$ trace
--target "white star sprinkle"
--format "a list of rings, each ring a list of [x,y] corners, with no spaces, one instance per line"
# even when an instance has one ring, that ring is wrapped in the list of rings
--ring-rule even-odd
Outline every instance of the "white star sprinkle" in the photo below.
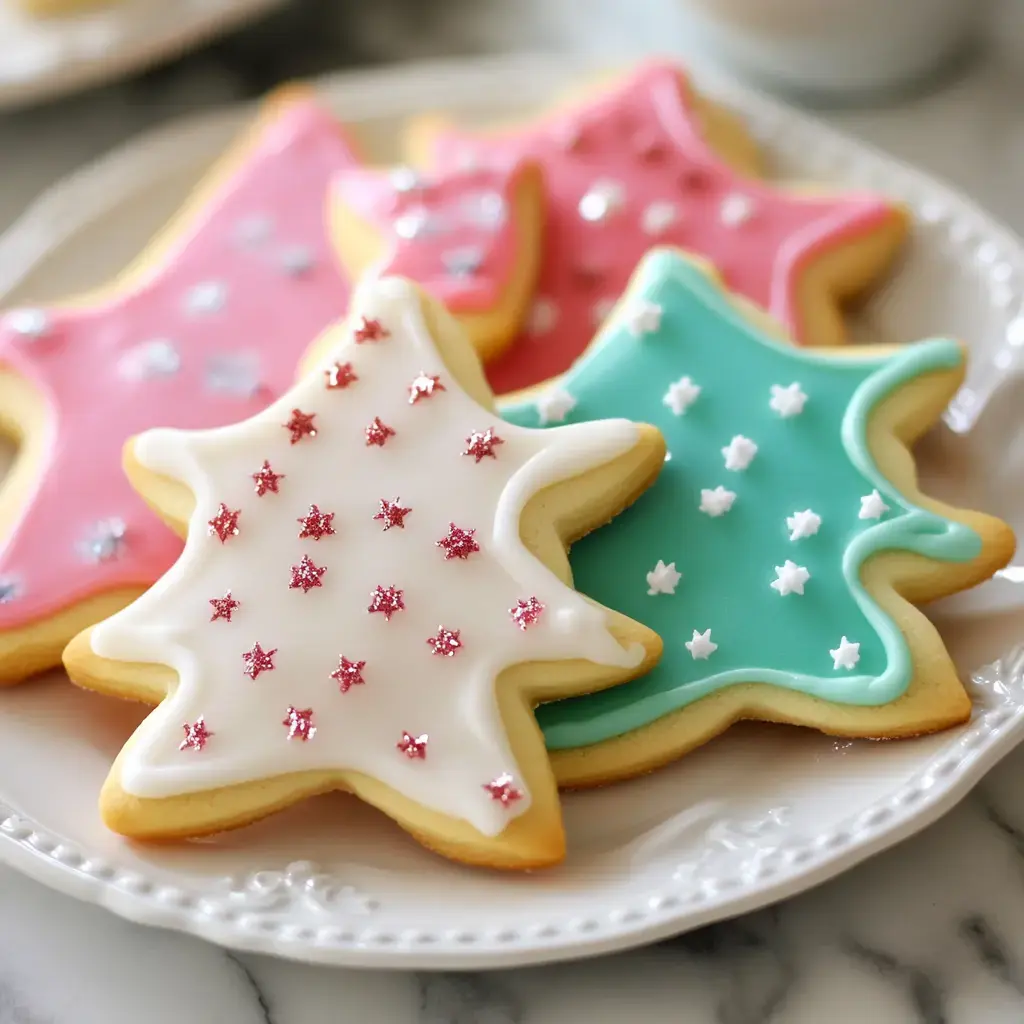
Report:
[[[770,408],[784,418],[788,418],[801,414],[808,397],[801,389],[799,383],[793,383],[787,386],[771,385],[771,390]]]
[[[676,587],[682,577],[681,573],[676,570],[674,562],[666,564],[659,559],[654,569],[646,574],[647,583],[649,588],[647,592],[651,597],[660,594],[667,594],[674,595]]]
[[[662,313],[662,307],[655,303],[644,300],[631,302],[626,311],[625,320],[628,328],[633,335],[638,337],[655,332],[660,328]]]
[[[678,211],[676,205],[669,200],[657,200],[649,204],[644,210],[641,217],[641,227],[645,234],[655,236],[660,235],[678,219]]]
[[[677,381],[671,384],[662,399],[664,405],[670,408],[675,415],[683,415],[699,396],[702,390],[700,386],[695,384],[689,376],[683,376]]]
[[[726,470],[739,471],[746,470],[758,451],[758,446],[751,440],[741,435],[735,435],[727,446],[721,449],[722,454],[725,460],[725,466]]]
[[[722,223],[729,227],[737,227],[749,221],[754,211],[754,203],[751,198],[740,193],[732,193],[724,198],[720,204],[719,215]]]
[[[809,509],[795,512],[786,519],[786,525],[790,532],[789,540],[794,541],[815,535],[819,530],[821,523],[821,517]]]
[[[799,566],[790,560],[786,560],[783,566],[775,566],[775,571],[778,578],[769,585],[782,596],[794,593],[802,596],[804,592],[804,585],[810,578],[810,573],[805,567]]]
[[[536,406],[541,424],[546,425],[550,423],[563,422],[568,414],[576,405],[576,399],[563,388],[551,388],[536,399]]]
[[[720,485],[713,489],[702,489],[699,510],[712,517],[718,517],[729,512],[736,498],[735,493]]]
[[[838,647],[834,649],[830,649],[829,653],[833,659],[833,668],[851,670],[859,663],[859,653],[860,643],[853,643],[843,636]]]
[[[885,512],[889,511],[889,506],[885,504],[880,495],[878,490],[874,489],[871,493],[860,498],[861,506],[858,516],[861,519],[880,519]]]
[[[685,646],[690,653],[694,660],[705,660],[718,649],[718,645],[711,640],[711,630],[710,628],[701,633],[694,629],[691,641],[685,642]]]
[[[529,334],[536,335],[546,334],[552,330],[558,321],[558,308],[554,301],[545,297],[538,297],[533,303],[527,316],[526,329]]]

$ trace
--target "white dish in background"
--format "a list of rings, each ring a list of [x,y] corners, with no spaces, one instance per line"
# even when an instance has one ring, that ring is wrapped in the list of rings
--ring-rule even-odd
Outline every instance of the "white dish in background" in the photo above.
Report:
[[[178,53],[230,29],[282,2],[282,0],[113,0],[109,5],[61,17],[34,18],[16,9],[12,0],[0,0],[0,109],[36,102],[120,77]]]
[[[136,847],[105,831],[94,807],[108,765],[145,710],[77,691],[60,676],[0,693],[0,858],[54,887],[145,923],[182,929],[227,945],[323,963],[402,968],[481,967],[549,961],[629,947],[745,911],[809,888],[920,829],[953,805],[1024,736],[1024,655],[1013,653],[970,683],[976,711],[970,724],[935,737],[887,744],[836,742],[805,730],[746,725],[643,780],[564,798],[571,854],[558,870],[522,876],[495,875],[450,864],[424,851],[381,815],[340,794],[319,798],[240,832],[180,846]],[[710,85],[744,115],[766,147],[778,175],[875,186],[909,202],[919,223],[901,270],[856,319],[858,337],[894,340],[948,332],[967,339],[975,352],[971,375],[948,418],[958,432],[937,430],[921,446],[922,478],[940,496],[986,508],[1024,529],[1018,378],[1011,373],[1024,332],[1017,317],[1024,287],[1024,248],[952,190],[782,107],[734,86]],[[118,152],[51,191],[0,243],[0,302],[48,299],[97,283],[124,264],[166,218],[248,115],[238,110],[171,126]],[[321,93],[354,124],[379,159],[392,159],[399,119],[419,110],[449,108],[469,118],[502,115],[541,103],[574,73],[562,63],[504,60],[347,75],[322,82]],[[965,677],[1024,640],[1016,584],[997,581],[935,609],[935,617]]]

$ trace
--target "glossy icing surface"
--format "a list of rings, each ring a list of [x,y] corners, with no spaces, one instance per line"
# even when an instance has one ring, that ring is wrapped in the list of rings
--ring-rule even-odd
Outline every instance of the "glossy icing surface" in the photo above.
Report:
[[[674,65],[652,64],[615,88],[570,111],[556,113],[536,125],[506,135],[479,137],[455,131],[441,133],[431,154],[440,169],[533,159],[543,168],[546,198],[544,254],[533,314],[514,346],[488,367],[489,380],[498,395],[525,388],[563,373],[585,349],[595,330],[624,289],[638,261],[653,244],[668,244],[690,249],[718,267],[729,287],[771,312],[800,342],[812,343],[795,293],[802,270],[815,258],[877,228],[892,215],[888,203],[873,195],[812,196],[784,191],[767,183],[738,176],[703,141],[696,113]]]
[[[334,261],[325,218],[327,187],[335,174],[355,159],[332,116],[309,100],[292,101],[266,123],[244,155],[143,275],[93,305],[12,311],[0,320],[0,360],[43,392],[49,407],[51,434],[30,495],[0,550],[0,630],[22,626],[99,592],[119,587],[148,585],[174,562],[182,545],[131,489],[120,465],[125,439],[154,425],[209,426],[241,419],[258,411],[292,384],[297,362],[312,338],[345,310],[348,288]]]
[[[611,525],[574,544],[570,559],[578,590],[652,627],[666,641],[663,659],[651,674],[602,693],[543,706],[538,712],[550,748],[589,745],[634,730],[732,683],[766,682],[842,703],[877,706],[897,698],[909,684],[912,668],[904,636],[860,583],[860,566],[875,552],[901,549],[952,562],[976,557],[982,544],[974,530],[911,505],[876,468],[865,441],[868,419],[877,404],[917,375],[958,366],[963,354],[953,341],[937,340],[912,345],[889,357],[832,356],[779,343],[754,328],[700,269],[674,252],[655,252],[645,260],[625,305],[595,345],[559,385],[575,401],[564,422],[619,415],[654,423],[664,433],[670,454],[657,483]],[[541,421],[534,401],[503,409],[510,421],[533,426]],[[638,336],[631,328],[643,306],[659,309],[659,325]]]

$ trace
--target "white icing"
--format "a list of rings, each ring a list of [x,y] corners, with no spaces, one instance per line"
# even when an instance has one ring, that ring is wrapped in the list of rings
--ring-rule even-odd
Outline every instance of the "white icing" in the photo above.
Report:
[[[568,414],[576,405],[577,401],[569,392],[562,388],[554,387],[541,394],[535,402],[541,425],[563,422]]]
[[[661,323],[662,309],[660,305],[648,300],[633,300],[624,313],[624,321],[630,333],[637,337],[641,337],[647,334],[655,332],[659,329]]]
[[[787,518],[785,523],[790,531],[790,540],[794,541],[811,537],[817,533],[822,522],[821,517],[809,509],[795,512]]]
[[[649,588],[647,592],[649,596],[655,596],[659,594],[665,594],[674,595],[677,586],[683,574],[677,571],[674,562],[666,564],[660,559],[654,568],[646,574],[646,580]]]
[[[879,519],[889,510],[889,506],[885,504],[876,488],[871,493],[860,498],[861,506],[858,515],[858,519]]]
[[[711,640],[711,630],[710,628],[701,633],[693,629],[692,640],[685,642],[685,646],[690,653],[694,660],[706,660],[718,649],[718,645]]]
[[[721,449],[725,462],[725,469],[733,471],[742,471],[747,469],[758,451],[758,446],[751,440],[741,435],[735,435],[727,446]]]
[[[781,566],[775,566],[776,580],[769,585],[783,597],[794,593],[802,596],[804,592],[804,585],[810,578],[810,573],[805,567],[797,565],[789,559]]]
[[[848,641],[847,637],[843,636],[838,647],[834,649],[830,649],[829,653],[833,659],[833,668],[850,670],[856,667],[860,657],[859,652],[860,644]]]
[[[712,517],[719,517],[729,512],[737,496],[735,493],[720,485],[712,489],[702,489],[699,510]]]
[[[686,411],[697,399],[701,392],[701,387],[695,384],[689,376],[684,376],[677,381],[671,384],[662,399],[664,405],[670,408],[675,415],[683,415]]]
[[[799,384],[795,382],[787,386],[772,385],[770,389],[771,397],[769,402],[771,409],[777,413],[783,418],[789,418],[801,414],[808,398],[807,394],[802,391]]]
[[[641,227],[646,235],[657,236],[663,233],[677,221],[679,214],[676,204],[667,200],[660,200],[649,203],[645,208],[641,216]]]
[[[567,586],[525,549],[518,532],[522,510],[536,492],[616,458],[637,443],[638,428],[625,420],[599,421],[535,431],[505,423],[470,399],[444,366],[424,325],[415,291],[403,280],[371,281],[357,300],[357,313],[381,320],[392,335],[379,343],[356,345],[346,331],[326,362],[349,361],[360,379],[343,391],[326,389],[320,368],[256,418],[225,428],[194,432],[154,429],[137,439],[133,454],[149,470],[183,481],[197,498],[183,555],[137,602],[93,629],[92,648],[102,658],[170,665],[180,677],[176,688],[140,727],[122,762],[121,784],[133,795],[162,798],[302,770],[350,769],[374,776],[422,805],[468,821],[481,832],[493,836],[531,803],[497,711],[494,680],[505,667],[522,662],[579,659],[626,668],[640,663],[640,647],[623,648],[608,631],[606,613]],[[437,544],[452,523],[474,530],[481,551],[448,561]],[[334,515],[334,536],[300,541],[297,521],[313,502]],[[289,571],[306,553],[327,570],[320,586],[306,593],[288,588]],[[399,495],[411,511],[403,528],[383,531],[373,519],[381,498]],[[317,735],[307,742],[289,738],[282,722],[289,706],[313,709]],[[241,511],[238,534],[222,544],[206,530],[220,503]],[[390,618],[366,612],[376,586],[402,588],[405,607]],[[492,458],[463,457],[467,436],[492,426],[503,441]],[[407,402],[407,382],[421,372],[439,375],[447,390],[415,404]],[[242,654],[257,642],[274,654],[275,668],[252,680],[243,675]],[[285,424],[294,408],[316,415],[317,436],[291,446]],[[364,682],[343,693],[331,676],[342,656],[365,662]],[[433,656],[427,641],[440,626],[459,631],[464,646],[453,658]],[[279,493],[256,497],[250,473],[266,459],[282,474]],[[537,622],[524,631],[516,627],[508,609],[533,595],[546,607]],[[482,787],[508,771],[524,797],[503,807]],[[183,726],[202,717],[213,736],[202,751],[179,749]],[[397,431],[384,447],[366,446],[362,428],[377,415]],[[409,759],[395,748],[404,731],[430,737],[426,759]],[[240,603],[230,621],[210,622],[210,599],[229,591]]]

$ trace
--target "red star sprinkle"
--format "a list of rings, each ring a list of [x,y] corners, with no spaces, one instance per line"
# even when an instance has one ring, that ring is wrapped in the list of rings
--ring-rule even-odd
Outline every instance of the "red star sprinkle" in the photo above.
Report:
[[[534,595],[526,600],[518,600],[515,606],[509,609],[509,613],[513,621],[521,630],[525,630],[536,623],[545,607]]]
[[[265,460],[260,470],[252,475],[252,479],[255,481],[255,489],[257,496],[263,497],[267,492],[278,493],[278,481],[284,478],[285,474],[278,474],[273,471],[268,461]]]
[[[429,738],[428,734],[424,733],[417,737],[415,737],[407,731],[403,731],[402,738],[396,745],[397,749],[403,753],[410,759],[426,759],[426,750]]]
[[[378,585],[371,594],[371,602],[367,609],[369,613],[379,612],[384,614],[386,620],[389,621],[392,614],[399,610],[405,610],[403,591],[392,586],[385,588]]]
[[[344,656],[340,656],[338,668],[330,674],[330,678],[338,681],[341,693],[347,693],[352,686],[366,684],[362,672],[366,662],[361,660],[355,662],[351,661]]]
[[[242,510],[231,510],[224,503],[220,503],[217,513],[208,523],[208,531],[210,535],[216,534],[223,544],[230,536],[237,536],[239,532],[238,521]]]
[[[347,388],[351,384],[359,379],[353,371],[351,363],[336,363],[324,371],[326,388],[330,390]]]
[[[477,464],[485,457],[496,458],[493,448],[505,442],[495,434],[492,427],[483,432],[475,432],[465,439],[468,447],[461,454],[474,456]]]
[[[439,625],[437,635],[427,639],[426,643],[432,647],[432,654],[445,657],[452,657],[463,647],[459,630],[453,631]]]
[[[245,664],[244,674],[255,680],[261,672],[275,669],[273,662],[273,656],[278,652],[276,648],[265,652],[257,641],[253,646],[251,650],[243,653],[242,657]]]
[[[289,421],[283,424],[284,428],[290,431],[290,442],[294,445],[306,437],[314,437],[318,434],[314,424],[316,414],[306,414],[296,408],[292,412]]]
[[[422,398],[432,397],[436,391],[442,392],[447,389],[440,383],[440,377],[429,375],[421,371],[408,386],[409,394],[409,404],[415,404]]]
[[[326,571],[326,567],[317,567],[308,556],[304,555],[299,564],[291,566],[291,579],[289,589],[302,589],[305,594],[312,588],[322,587],[322,577]]]
[[[331,526],[335,513],[322,513],[316,504],[311,504],[307,515],[296,520],[302,525],[302,529],[298,535],[299,539],[312,538],[318,540],[327,535],[333,535],[337,532]]]
[[[379,512],[372,517],[374,521],[384,521],[383,531],[387,531],[392,527],[404,528],[404,519],[407,514],[411,513],[412,509],[408,507],[400,507],[400,499],[396,498],[394,502],[390,502],[385,499],[380,499],[379,506]]]
[[[179,750],[193,749],[200,752],[205,746],[207,742],[214,734],[206,728],[204,719],[201,715],[193,724],[184,723],[183,728],[186,737],[179,745]]]
[[[373,421],[365,428],[366,446],[374,445],[383,447],[389,437],[395,436],[395,430],[383,423],[379,417],[375,417]]]
[[[446,561],[453,558],[467,559],[470,554],[480,551],[480,547],[474,539],[475,530],[465,530],[450,522],[448,534],[436,542],[436,546],[444,549]]]
[[[209,599],[209,603],[213,606],[214,611],[209,620],[212,622],[222,618],[230,622],[234,610],[241,605],[239,601],[233,598],[230,590],[227,590],[223,598]]]
[[[288,728],[288,740],[298,738],[305,742],[314,737],[318,728],[312,724],[313,710],[309,708],[305,709],[298,709],[293,706],[289,706],[286,713],[286,717],[281,723]]]
[[[354,340],[358,343],[363,343],[369,341],[376,342],[390,337],[390,332],[385,329],[379,320],[374,319],[370,319],[362,317],[360,326],[355,329],[354,334]]]
[[[499,802],[506,807],[522,798],[523,792],[515,786],[513,776],[506,771],[482,787],[488,792],[492,799]]]

